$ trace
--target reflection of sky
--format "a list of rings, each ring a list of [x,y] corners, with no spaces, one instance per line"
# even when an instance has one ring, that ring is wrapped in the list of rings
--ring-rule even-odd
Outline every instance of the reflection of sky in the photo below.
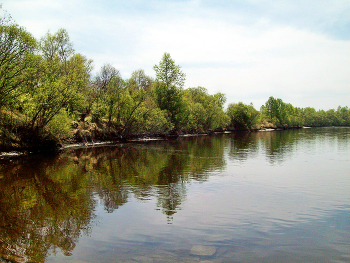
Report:
[[[342,253],[349,253],[350,233],[350,175],[349,171],[350,149],[342,146],[344,142],[336,137],[322,136],[307,140],[301,139],[289,149],[293,151],[285,155],[281,162],[270,162],[264,145],[260,144],[252,156],[248,154],[246,160],[238,162],[233,158],[229,149],[225,150],[226,169],[209,172],[209,177],[203,183],[193,180],[183,185],[186,194],[169,225],[169,219],[157,205],[157,198],[152,196],[146,201],[141,201],[130,195],[128,202],[110,214],[105,212],[102,204],[96,208],[97,219],[90,237],[82,237],[72,256],[95,254],[96,260],[100,253],[110,253],[110,257],[124,253],[165,253],[188,250],[195,244],[234,247],[237,253],[243,249],[256,249],[259,253],[275,255],[276,250],[283,251],[282,258],[288,253],[312,254],[323,261],[332,255],[342,260]],[[91,248],[91,252],[87,253],[85,248]]]
[[[173,224],[167,224],[166,216],[156,209],[156,200],[141,202],[133,198],[113,213],[106,213],[101,206],[96,209],[97,223],[89,237],[84,236],[80,240],[71,259],[87,259],[97,261],[101,257],[114,259],[122,255],[132,257],[136,255],[144,255],[161,253],[172,254],[187,251],[194,245],[200,244],[226,247],[239,253],[246,250],[251,254],[262,249],[265,255],[274,255],[276,250],[280,250],[283,258],[289,253],[311,254],[328,257],[337,254],[346,253],[350,240],[349,217],[350,205],[324,207],[320,210],[313,206],[319,205],[307,198],[294,193],[286,193],[285,189],[274,191],[264,185],[242,184],[238,183],[226,191],[218,190],[223,184],[230,183],[223,177],[211,178],[211,187],[198,183],[192,184],[188,190],[191,194],[187,196],[187,201],[174,217]]]

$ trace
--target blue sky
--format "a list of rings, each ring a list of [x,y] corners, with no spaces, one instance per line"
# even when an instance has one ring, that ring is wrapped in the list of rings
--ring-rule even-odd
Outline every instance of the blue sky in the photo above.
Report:
[[[340,106],[350,106],[350,0],[279,0],[267,0],[263,1],[253,0],[240,1],[230,0],[151,0],[147,1],[137,0],[119,1],[103,0],[99,1],[81,0],[0,0],[3,6],[18,24],[24,27],[38,39],[50,30],[51,34],[64,27],[68,32],[76,50],[94,61],[95,73],[105,63],[110,63],[118,69],[124,78],[129,78],[133,70],[144,69],[147,74],[154,77],[153,65],[159,63],[164,52],[168,52],[186,74],[185,88],[200,86],[207,88],[210,94],[221,92],[225,94],[229,103],[241,102],[248,103],[252,102],[257,109],[266,102],[269,96],[273,96],[298,107],[311,107],[328,110]]]

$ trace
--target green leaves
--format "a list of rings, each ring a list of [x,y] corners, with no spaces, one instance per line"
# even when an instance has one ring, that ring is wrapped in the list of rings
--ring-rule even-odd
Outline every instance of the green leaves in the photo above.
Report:
[[[185,80],[186,75],[180,70],[180,66],[176,65],[175,64],[174,60],[171,58],[169,53],[164,53],[162,60],[160,61],[158,65],[154,65],[153,69],[156,71],[156,81],[165,83],[166,88],[169,89],[173,86],[180,89],[183,88]]]
[[[21,91],[32,79],[32,74],[33,69],[36,65],[37,60],[34,54],[37,46],[36,40],[24,29],[15,24],[4,25],[0,23],[0,108],[6,105],[12,104],[14,99],[19,95]]]
[[[280,99],[276,99],[271,96],[262,108],[262,112],[272,123],[278,127],[284,128],[293,127],[301,127],[303,124],[302,112],[301,109],[293,107],[290,103],[285,103]]]
[[[29,92],[27,102],[24,106],[26,113],[30,118],[30,126],[34,129],[42,129],[63,109],[72,114],[81,108],[84,101],[84,93],[89,83],[91,67],[91,61],[80,54],[74,54],[69,38],[65,30],[60,29],[55,35],[47,33],[45,37],[41,39],[40,48],[41,46],[42,56],[38,66],[39,72],[35,84]]]
[[[259,113],[253,106],[254,105],[247,105],[241,102],[233,104],[230,104],[227,109],[227,114],[230,118],[230,125],[239,130],[252,129],[254,125],[255,124],[256,124]]]
[[[202,87],[195,88],[190,88],[185,90],[186,103],[188,104],[189,112],[189,120],[187,128],[189,131],[196,132],[210,132],[214,131],[218,129],[222,129],[226,127],[228,120],[226,115],[223,110],[223,105],[226,99],[222,93],[218,93],[213,95],[209,95],[206,89]]]
[[[67,61],[68,58],[74,54],[74,51],[73,46],[69,39],[69,35],[65,29],[59,29],[55,34],[51,35],[48,31],[45,36],[41,38],[40,44],[40,48],[43,54],[44,59],[48,60],[52,60],[57,56],[62,61]]]

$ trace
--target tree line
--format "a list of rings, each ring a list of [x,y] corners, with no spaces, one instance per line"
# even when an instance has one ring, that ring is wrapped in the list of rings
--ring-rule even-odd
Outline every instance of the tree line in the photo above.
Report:
[[[7,14],[0,18],[0,150],[54,148],[64,141],[86,141],[122,139],[138,136],[161,135],[176,135],[186,133],[208,133],[227,130],[254,130],[263,127],[286,128],[308,126],[350,125],[350,111],[348,107],[340,107],[336,110],[318,111],[312,108],[298,108],[273,97],[269,98],[258,112],[252,104],[232,103],[225,109],[226,97],[223,93],[209,94],[205,87],[184,88],[186,75],[171,57],[169,53],[165,53],[158,64],[154,65],[155,78],[146,75],[143,69],[135,70],[128,79],[123,79],[119,71],[110,64],[104,64],[94,77],[92,73],[92,60],[75,51],[66,29],[61,29],[54,33],[47,32],[43,37],[37,40],[24,28],[15,23]]]

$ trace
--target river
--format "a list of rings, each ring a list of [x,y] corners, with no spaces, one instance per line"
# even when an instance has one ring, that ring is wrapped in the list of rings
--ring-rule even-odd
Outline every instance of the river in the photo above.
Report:
[[[68,149],[58,155],[48,156],[32,155],[0,161],[0,262],[218,262],[350,262],[350,128],[313,128],[294,130],[185,137],[172,141],[152,141],[86,148]]]

